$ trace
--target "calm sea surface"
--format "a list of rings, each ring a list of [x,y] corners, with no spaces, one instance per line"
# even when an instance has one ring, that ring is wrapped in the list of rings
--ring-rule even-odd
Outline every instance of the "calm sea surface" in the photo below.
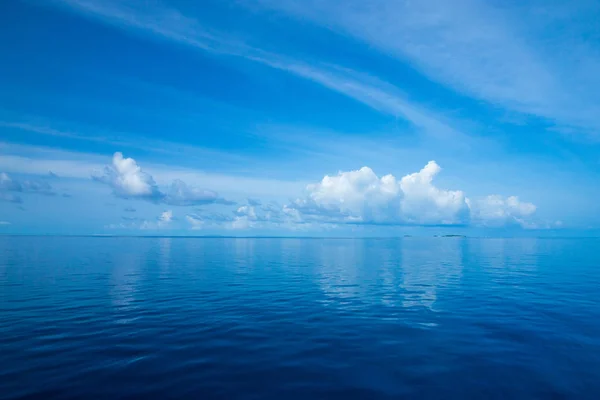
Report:
[[[70,398],[317,399],[478,398],[600,399],[600,239],[498,239],[424,238],[344,240],[340,239],[241,239],[0,237],[0,398]]]

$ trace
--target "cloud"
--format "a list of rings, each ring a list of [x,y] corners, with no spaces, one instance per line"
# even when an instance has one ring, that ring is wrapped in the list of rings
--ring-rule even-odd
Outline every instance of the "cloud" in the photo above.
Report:
[[[102,177],[106,162],[106,157],[91,153],[76,152],[59,150],[53,148],[0,142],[0,170],[14,173],[46,176],[48,170],[56,171],[63,178],[87,179],[91,177]],[[210,186],[211,190],[233,192],[242,197],[259,197],[268,196],[277,198],[283,196],[289,197],[307,184],[301,181],[251,177],[247,175],[233,175],[203,171],[199,169],[161,164],[144,164],[144,171],[150,174],[161,187],[168,187],[174,180],[181,179],[189,185],[203,187]],[[27,158],[20,154],[28,154]]]
[[[437,81],[458,92],[510,110],[539,116],[566,127],[574,126],[600,132],[600,120],[597,116],[600,82],[595,72],[600,64],[598,48],[590,38],[598,35],[594,27],[600,8],[592,2],[566,3],[548,2],[544,4],[533,1],[498,6],[492,2],[470,0],[455,2],[450,8],[444,0],[403,1],[379,0],[373,3],[359,0],[338,1],[334,0],[256,0],[249,3],[283,11],[303,21],[310,20],[340,34],[362,41],[371,47],[411,65],[430,79]],[[563,34],[555,35],[557,26]]]
[[[276,202],[270,202],[265,204],[260,207],[261,212],[263,213],[266,220],[276,222],[280,222],[283,214],[283,208]]]
[[[167,204],[178,206],[189,206],[209,204],[222,201],[216,192],[190,187],[180,180],[173,181],[165,195],[163,200]]]
[[[247,217],[253,220],[256,220],[257,218],[255,207],[250,205],[243,205],[245,206],[240,206],[235,212],[234,210],[234,214],[239,217]]]
[[[236,230],[243,230],[248,229],[254,226],[254,223],[246,217],[238,217],[232,222],[231,223],[230,228]]]
[[[202,219],[202,218],[192,214],[193,215],[188,215],[185,217],[187,222],[191,225],[191,229],[196,230],[202,229],[205,222]]]
[[[175,220],[174,213],[170,210],[166,210],[153,220],[148,220],[143,218],[122,216],[121,218],[123,222],[116,224],[110,224],[104,227],[108,229],[125,229],[148,230],[156,230],[170,228]]]
[[[136,212],[136,209],[132,207],[128,207],[124,208],[124,210],[125,212],[134,213]]]
[[[142,4],[125,6],[118,1],[108,0],[62,0],[63,4],[83,14],[126,29],[137,29],[159,37],[181,43],[205,51],[226,56],[241,57],[297,76],[314,82],[366,105],[380,112],[398,117],[402,117],[427,133],[437,135],[443,134],[462,135],[444,122],[441,117],[432,112],[409,101],[407,97],[394,86],[373,76],[336,65],[328,64],[310,63],[248,45],[239,40],[229,38],[224,34],[210,32],[194,19],[182,14],[178,10],[153,4]]]
[[[233,229],[247,229],[253,227],[257,221],[262,220],[264,218],[259,218],[256,213],[255,207],[251,205],[240,206],[234,213],[235,216],[233,221],[231,222],[230,227]]]
[[[247,201],[250,206],[261,206],[262,204],[260,200],[256,199],[248,198]]]
[[[116,152],[113,156],[111,165],[107,165],[104,169],[104,175],[94,175],[93,178],[99,182],[107,184],[111,186],[116,196],[126,198],[139,198],[156,201],[164,197],[151,175],[144,173],[133,158],[124,158],[122,153]]]
[[[186,215],[186,220],[192,229],[203,229],[208,227],[240,230],[259,227],[268,225],[271,227],[278,225],[281,221],[281,208],[271,203],[261,207],[257,206],[261,202],[249,200],[247,204],[238,207],[232,211],[230,215],[226,215],[221,213],[197,211],[198,213]]]
[[[11,193],[7,193],[2,191],[0,191],[0,201],[5,202],[19,204],[23,203],[23,201],[21,197]]]
[[[0,173],[0,190],[5,191],[22,191],[22,189],[21,185],[14,181],[5,173]]]
[[[166,210],[168,211],[165,211],[159,216],[158,221],[159,225],[165,226],[166,225],[170,224],[173,220],[173,212],[170,210]]]
[[[122,198],[131,199],[140,199],[175,206],[191,206],[217,203],[224,204],[233,204],[233,202],[220,198],[216,192],[188,186],[185,182],[175,179],[169,186],[166,192],[162,192],[151,175],[143,171],[133,158],[124,158],[122,153],[116,152],[113,157],[111,165],[106,165],[102,175],[91,175],[94,180],[108,185],[112,188],[115,195]]]
[[[339,205],[329,204],[322,205],[309,198],[304,199],[297,199],[290,203],[283,206],[282,212],[285,220],[295,224],[318,223],[332,224],[339,223],[346,223],[361,222],[360,216],[353,215],[350,211],[342,210]]]
[[[359,170],[346,172],[341,172],[336,176],[325,176],[319,183],[307,186],[308,195],[307,199],[298,199],[287,208],[286,213],[290,214],[289,210],[293,209],[307,216],[321,216],[327,218],[340,218],[349,222],[377,222],[393,220],[398,218],[399,200],[402,194],[399,186],[394,176],[388,175],[379,178],[369,167],[364,167]]]
[[[26,192],[52,196],[56,195],[56,193],[48,182],[36,180],[16,180],[12,179],[9,175],[3,172],[4,173],[0,173],[0,191]]]
[[[401,202],[401,213],[406,222],[425,225],[426,224],[461,224],[467,222],[468,216],[468,207],[464,193],[461,191],[455,191],[439,189],[432,184],[433,179],[441,170],[440,166],[434,161],[430,161],[425,167],[418,172],[407,175],[400,180],[400,187],[404,196]]]
[[[488,226],[515,224],[525,227],[531,226],[532,222],[525,220],[536,212],[536,207],[534,204],[520,201],[517,196],[504,197],[499,195],[490,195],[480,199],[467,199],[473,222]]]
[[[7,221],[0,221],[0,226],[12,225],[11,224],[11,223]]]
[[[441,189],[434,185],[434,179],[442,169],[435,161],[431,161],[419,171],[405,176],[398,180],[392,175],[378,176],[368,166],[355,171],[341,172],[335,176],[325,176],[321,182],[307,186],[307,197],[294,200],[283,207],[283,214],[291,221],[298,223],[315,222],[337,224],[342,223],[347,224],[434,225],[464,225],[472,223],[485,225],[490,223],[503,224],[518,222],[522,225],[526,224],[526,219],[536,211],[534,204],[521,202],[514,196],[504,199],[497,196],[489,196],[482,200],[475,201],[468,199],[463,191]]]
[[[291,228],[303,226],[327,227],[342,225],[393,225],[430,226],[463,226],[467,225],[491,227],[495,226],[516,225],[526,228],[543,226],[531,219],[537,207],[514,196],[504,197],[497,195],[469,199],[462,190],[449,190],[436,186],[435,179],[442,169],[435,161],[430,161],[421,170],[406,175],[399,179],[390,174],[379,177],[369,166],[357,170],[341,172],[331,176],[327,175],[319,182],[307,185],[305,195],[281,206],[272,202],[264,204],[254,198],[232,210],[229,215],[201,210],[185,216],[185,221],[190,229],[222,228],[238,230],[262,228],[285,227]],[[183,205],[215,203],[219,197],[211,191],[191,189],[181,181],[175,181],[165,194],[157,188],[159,202],[166,204]],[[125,217],[118,228],[158,229],[170,226],[175,220],[172,210],[166,210],[154,221]],[[144,199],[149,191],[137,189],[144,183],[151,187],[152,177],[148,175],[142,179],[138,178],[143,172],[132,159],[124,170],[139,176],[130,180],[135,183],[129,193],[141,193]],[[127,182],[112,176],[113,180],[101,179],[105,182]],[[120,183],[119,190],[127,186]]]
[[[188,214],[185,219],[193,230],[203,229],[208,228],[216,228],[231,227],[231,224],[235,221],[236,217],[215,212],[204,212],[200,209],[198,213]]]
[[[0,175],[0,201],[15,203],[22,203],[23,201],[22,197],[14,193],[29,193],[55,197],[56,193],[53,188],[48,182],[39,180],[19,180],[11,178],[7,173],[3,172]]]

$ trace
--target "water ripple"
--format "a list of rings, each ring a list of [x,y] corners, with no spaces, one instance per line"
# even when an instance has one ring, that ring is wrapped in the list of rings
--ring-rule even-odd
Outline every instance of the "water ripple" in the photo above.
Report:
[[[0,237],[0,398],[204,398],[208,399],[355,398],[600,398],[600,254],[600,240],[486,239],[391,239],[387,240],[96,238]]]

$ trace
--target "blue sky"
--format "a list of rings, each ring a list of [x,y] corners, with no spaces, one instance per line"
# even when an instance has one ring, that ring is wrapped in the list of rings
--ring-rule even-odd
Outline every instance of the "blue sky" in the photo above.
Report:
[[[600,3],[593,1],[456,1],[451,6],[444,0],[405,1],[263,0],[212,1],[19,0],[0,3],[0,233],[69,234],[356,236],[456,233],[491,235],[598,234],[600,227],[600,48]]]

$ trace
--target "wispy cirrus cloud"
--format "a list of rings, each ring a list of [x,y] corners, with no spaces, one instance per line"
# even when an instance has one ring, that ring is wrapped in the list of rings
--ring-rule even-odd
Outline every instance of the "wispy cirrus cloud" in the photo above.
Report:
[[[142,150],[164,156],[173,156],[180,157],[184,154],[188,160],[210,158],[221,160],[225,163],[236,163],[249,162],[249,158],[224,151],[186,144],[148,138],[128,132],[103,132],[89,126],[79,126],[75,129],[59,129],[54,126],[67,124],[63,121],[49,121],[36,117],[23,117],[18,120],[0,120],[0,128],[4,128],[42,135],[73,139],[89,142],[107,144],[121,148],[135,149]]]
[[[226,195],[232,195],[245,197],[273,197],[278,198],[291,195],[306,185],[305,181],[294,179],[275,179],[237,174],[233,174],[209,172],[199,167],[195,168],[183,167],[176,164],[168,164],[152,162],[144,162],[144,171],[151,175],[158,185],[168,187],[176,180],[180,180],[197,187],[209,187],[213,190]],[[41,146],[20,145],[0,142],[0,170],[9,173],[27,174],[47,177],[48,171],[52,171],[65,179],[89,180],[90,176],[95,175],[101,177],[106,166],[106,156],[92,153],[60,150]]]
[[[441,0],[406,1],[380,0],[368,2],[353,0],[342,2],[334,0],[250,0],[243,3],[260,8],[276,9],[303,20],[310,20],[341,34],[351,36],[401,61],[410,63],[427,76],[459,92],[509,110],[542,117],[565,131],[580,130],[590,133],[600,134],[600,79],[596,72],[600,66],[600,47],[596,39],[600,36],[600,30],[594,22],[600,15],[600,7],[597,2],[584,1],[573,3],[540,2],[535,0],[515,3],[495,3],[483,0],[463,0],[451,3]]]
[[[88,16],[125,29],[140,30],[160,38],[185,44],[201,50],[221,55],[239,57],[290,73],[298,77],[306,79],[364,104],[382,113],[405,119],[423,132],[433,135],[462,135],[441,116],[410,101],[406,94],[396,87],[378,78],[362,72],[327,63],[302,61],[284,54],[270,52],[250,45],[221,33],[210,31],[193,18],[189,17],[174,9],[154,4],[143,3],[136,1],[125,2],[110,0],[58,0],[61,4]]]

